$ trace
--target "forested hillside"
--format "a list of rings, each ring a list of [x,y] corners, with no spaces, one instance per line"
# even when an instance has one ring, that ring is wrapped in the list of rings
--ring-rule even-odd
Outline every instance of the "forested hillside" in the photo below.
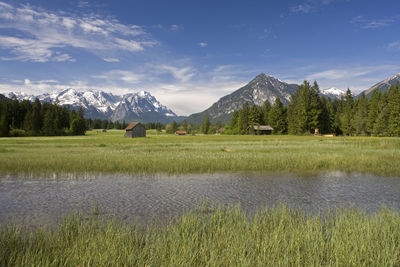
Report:
[[[226,128],[225,133],[230,134],[245,134],[249,133],[249,126],[254,125],[271,125],[274,129],[273,134],[288,134],[300,135],[314,133],[315,129],[319,129],[319,133],[342,135],[400,136],[400,87],[398,83],[390,87],[388,91],[384,92],[377,90],[373,92],[370,98],[367,98],[364,93],[355,99],[348,89],[346,93],[340,100],[337,99],[333,100],[320,96],[318,84],[315,82],[312,86],[309,82],[305,81],[292,96],[288,106],[284,106],[278,97],[273,105],[266,101],[263,106],[250,106],[247,104],[241,109],[234,112],[230,125]]]

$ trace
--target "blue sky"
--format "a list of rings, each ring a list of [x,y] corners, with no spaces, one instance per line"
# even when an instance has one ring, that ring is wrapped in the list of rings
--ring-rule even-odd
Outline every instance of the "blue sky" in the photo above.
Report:
[[[321,88],[337,87],[344,90],[348,88],[357,93],[400,71],[400,0],[385,1],[351,0],[229,1],[152,0],[140,1],[68,1],[54,0],[0,1],[0,92],[19,91],[36,94],[67,88],[84,90],[92,88],[120,94],[145,90],[150,92],[179,115],[186,115],[204,110],[220,97],[234,91],[248,82],[258,74],[263,72],[288,82],[300,83],[305,79],[318,82]]]

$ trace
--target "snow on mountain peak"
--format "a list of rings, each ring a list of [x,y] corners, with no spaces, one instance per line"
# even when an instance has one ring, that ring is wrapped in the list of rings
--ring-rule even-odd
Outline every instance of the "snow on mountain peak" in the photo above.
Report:
[[[333,87],[331,88],[325,89],[321,91],[323,93],[321,94],[327,95],[331,95],[340,96],[346,93],[341,90],[337,88]]]

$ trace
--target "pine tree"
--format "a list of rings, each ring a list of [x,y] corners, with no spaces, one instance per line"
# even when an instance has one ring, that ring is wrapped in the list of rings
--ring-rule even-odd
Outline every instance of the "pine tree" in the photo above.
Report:
[[[71,134],[74,135],[84,135],[86,131],[86,126],[85,121],[83,115],[83,110],[81,107],[76,113],[72,121],[71,122]]]
[[[400,136],[400,86],[397,82],[397,84],[392,86],[389,88],[388,97],[388,107],[390,111],[389,112],[388,122],[389,134],[392,136]]]
[[[274,105],[272,107],[271,111],[269,112],[269,116],[268,121],[270,122],[270,126],[274,129],[273,132],[275,134],[283,134],[287,133],[287,116],[286,109],[283,105],[279,98],[276,98]]]
[[[373,134],[377,136],[385,136],[389,135],[388,124],[389,114],[390,112],[388,106],[388,96],[387,92],[383,92],[381,96],[379,104],[379,113],[373,127]]]
[[[368,101],[364,93],[362,93],[362,94],[357,100],[355,111],[355,114],[353,119],[353,123],[355,131],[357,135],[367,135],[368,131]]]
[[[230,127],[232,131],[233,134],[238,134],[240,132],[239,127],[239,111],[237,110],[235,110],[232,115],[232,117],[230,123]]]
[[[270,103],[267,98],[267,100],[264,103],[263,108],[262,106],[263,115],[263,119],[262,124],[266,125],[270,124],[269,121],[269,113],[271,109],[272,108]]]
[[[247,102],[243,105],[243,108],[239,111],[238,124],[239,133],[242,134],[246,134],[248,133],[249,121],[249,106]]]
[[[32,108],[32,125],[31,129],[32,129],[34,135],[39,135],[42,127],[41,107],[41,104],[38,98],[36,98]]]
[[[201,132],[204,134],[208,134],[210,127],[210,122],[209,118],[208,113],[206,113],[203,119],[203,120],[201,128]]]
[[[300,85],[297,91],[291,96],[291,100],[289,104],[288,111],[288,129],[289,133],[294,134],[301,134],[310,133],[314,132],[315,128],[319,128],[321,124],[321,120],[322,108],[321,101],[319,95],[319,88],[317,83],[315,81],[312,87],[308,81],[304,81],[302,85]]]
[[[0,135],[1,137],[5,137],[9,135],[10,125],[9,127],[8,112],[7,102],[4,101],[0,103]]]
[[[344,97],[343,111],[342,113],[340,123],[341,121],[341,129],[345,135],[351,135],[354,133],[353,126],[352,121],[353,123],[353,108],[354,102],[352,94],[350,90],[348,88]]]
[[[367,132],[371,134],[375,133],[374,132],[374,125],[380,112],[379,108],[381,99],[381,91],[379,90],[375,90],[372,94],[369,101],[368,102],[368,109],[367,128]]]

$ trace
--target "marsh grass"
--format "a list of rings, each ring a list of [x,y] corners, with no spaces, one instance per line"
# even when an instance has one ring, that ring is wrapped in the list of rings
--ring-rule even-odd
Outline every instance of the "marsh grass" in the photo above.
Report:
[[[283,136],[225,136],[221,135],[201,136],[149,135],[145,138],[138,138],[134,139],[124,138],[122,131],[109,131],[105,133],[89,132],[86,136],[70,137],[34,137],[0,138],[0,174],[33,174],[94,173],[125,173],[136,174],[167,173],[174,174],[197,173],[234,172],[252,172],[265,173],[278,172],[315,173],[327,171],[340,171],[370,173],[378,175],[389,175],[398,176],[400,172],[400,138],[346,137]]]
[[[78,216],[69,217],[55,229],[48,231],[37,229],[29,232],[16,226],[4,225],[0,226],[0,266],[163,266],[322,266],[398,266],[400,262],[400,216],[396,211],[384,209],[374,215],[355,210],[341,210],[334,213],[311,215],[282,206],[276,208],[266,209],[249,217],[239,208],[218,209],[208,212],[192,211],[165,226],[147,227],[145,230],[111,221],[102,221],[95,217],[87,222]]]

